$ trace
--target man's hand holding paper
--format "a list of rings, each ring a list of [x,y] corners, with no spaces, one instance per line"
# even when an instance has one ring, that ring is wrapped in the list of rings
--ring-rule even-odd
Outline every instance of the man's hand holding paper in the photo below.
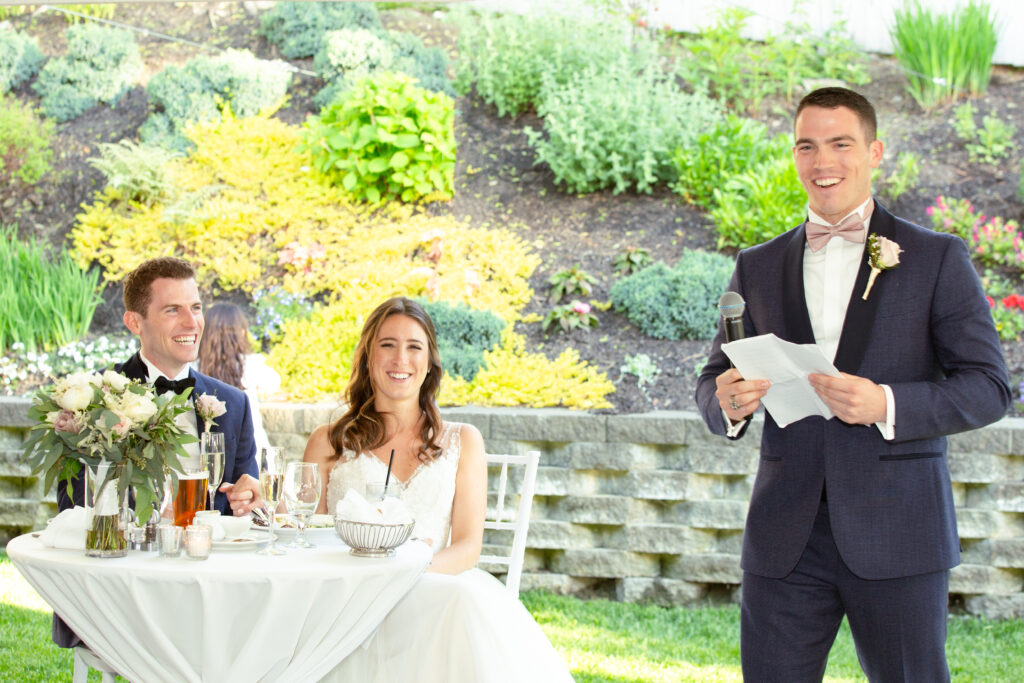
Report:
[[[800,345],[784,341],[772,334],[768,334],[739,340],[722,345],[723,351],[744,378],[769,380],[770,386],[761,401],[780,428],[811,415],[820,415],[828,419],[839,413],[834,413],[830,406],[847,405],[842,401],[851,399],[849,388],[821,384],[824,393],[821,397],[809,380],[810,375],[826,375],[825,381],[844,377],[824,356],[819,348],[814,344]],[[856,407],[863,407],[858,401]]]

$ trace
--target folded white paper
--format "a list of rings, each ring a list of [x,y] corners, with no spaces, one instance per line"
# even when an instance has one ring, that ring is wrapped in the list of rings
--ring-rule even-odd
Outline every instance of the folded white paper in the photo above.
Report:
[[[819,397],[808,381],[808,376],[815,373],[840,377],[840,373],[815,344],[800,345],[782,340],[773,334],[766,334],[723,344],[721,348],[745,379],[768,379],[772,385],[761,401],[776,423],[781,427],[809,416],[818,415],[828,419],[834,416],[824,401]]]
[[[85,550],[86,518],[86,508],[79,506],[62,511],[54,518],[48,521],[47,527],[40,534],[39,539],[42,544],[50,547],[77,550]]]

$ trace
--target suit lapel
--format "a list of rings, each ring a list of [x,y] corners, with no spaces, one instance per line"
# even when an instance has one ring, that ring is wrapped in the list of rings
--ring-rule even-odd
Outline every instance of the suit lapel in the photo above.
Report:
[[[870,330],[872,329],[879,301],[884,294],[884,278],[877,279],[867,300],[861,298],[867,286],[871,268],[868,262],[867,245],[865,250],[845,317],[840,340],[834,362],[835,367],[844,373],[857,374],[870,340]],[[870,223],[870,234],[876,234],[892,239],[895,227],[893,216],[876,199],[875,208]]]
[[[205,393],[208,393],[205,381],[205,377],[194,370],[190,368],[188,376],[196,380],[191,397],[195,413],[198,433],[202,434],[205,428],[205,424],[198,410],[198,398]],[[214,424],[210,431],[220,431],[219,427]]]
[[[119,368],[115,367],[117,371],[123,374],[130,379],[138,380],[144,383],[148,380],[148,369],[142,360],[138,352],[132,356]]]
[[[783,279],[783,308],[785,339],[794,343],[805,344],[815,342],[813,331],[806,305],[803,274],[803,260],[805,241],[805,226],[801,226],[798,230],[793,231],[792,237],[784,252]]]

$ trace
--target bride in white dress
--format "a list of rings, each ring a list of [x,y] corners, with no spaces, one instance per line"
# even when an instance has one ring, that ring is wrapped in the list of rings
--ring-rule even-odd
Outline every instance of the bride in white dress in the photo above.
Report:
[[[339,682],[494,683],[572,681],[568,669],[529,613],[490,574],[474,568],[481,550],[486,502],[487,471],[482,436],[473,425],[442,422],[435,400],[442,374],[433,323],[420,305],[406,298],[393,298],[378,307],[366,321],[355,354],[352,376],[346,389],[347,411],[338,421],[316,428],[307,445],[303,460],[318,463],[324,485],[319,512],[331,512],[350,487],[362,493],[365,482],[383,482],[392,450],[394,457],[390,478],[402,483],[401,497],[411,510],[416,523],[414,536],[434,549],[433,561],[415,587],[396,605],[371,637],[322,680]]]

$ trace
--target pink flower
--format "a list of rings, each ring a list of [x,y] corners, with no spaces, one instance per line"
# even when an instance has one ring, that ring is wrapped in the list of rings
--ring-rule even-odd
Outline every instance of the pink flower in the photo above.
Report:
[[[197,399],[195,404],[197,412],[205,424],[205,431],[209,431],[212,426],[215,426],[214,419],[226,413],[226,404],[213,395],[204,393]]]
[[[64,409],[59,414],[53,424],[54,431],[75,434],[80,433],[82,426],[78,418],[74,412],[70,410]]]
[[[591,307],[589,304],[576,301],[573,305],[573,311],[581,315],[585,315],[590,313]]]
[[[119,418],[119,422],[111,427],[112,433],[119,437],[124,437],[131,431],[132,425],[132,421],[126,416],[115,413]]]
[[[896,242],[881,236],[878,237],[879,251],[878,263],[885,269],[894,267],[900,263],[899,254],[903,251]]]

